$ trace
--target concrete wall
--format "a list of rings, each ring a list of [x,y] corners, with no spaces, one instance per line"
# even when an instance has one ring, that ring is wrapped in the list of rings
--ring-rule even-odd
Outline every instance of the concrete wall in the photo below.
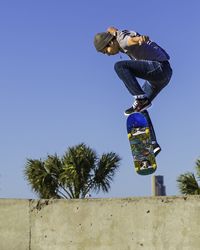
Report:
[[[139,249],[158,250],[200,250],[200,196],[191,196],[189,197],[164,197],[142,198],[112,199],[65,200],[14,200],[0,199],[0,250],[135,250]]]

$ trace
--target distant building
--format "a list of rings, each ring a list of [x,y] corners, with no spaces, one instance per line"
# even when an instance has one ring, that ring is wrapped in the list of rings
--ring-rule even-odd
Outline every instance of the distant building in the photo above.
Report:
[[[166,194],[166,188],[164,184],[164,176],[159,175],[157,176],[153,175],[155,176],[152,176],[152,195],[155,196],[165,196]]]

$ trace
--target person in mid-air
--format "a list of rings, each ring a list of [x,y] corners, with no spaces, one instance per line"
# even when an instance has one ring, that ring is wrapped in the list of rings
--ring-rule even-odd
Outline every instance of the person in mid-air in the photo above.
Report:
[[[156,43],[150,40],[148,36],[139,34],[138,32],[125,30],[121,31],[113,27],[109,27],[106,32],[96,33],[94,40],[94,44],[97,51],[109,55],[114,55],[120,52],[127,54],[131,60],[123,60],[116,62],[114,67],[117,74],[121,80],[122,80],[132,96],[134,96],[134,101],[131,107],[125,111],[125,116],[135,112],[142,112],[145,116],[149,124],[155,157],[161,150],[161,148],[157,142],[155,132],[150,118],[147,109],[152,105],[152,101],[157,95],[170,81],[172,74],[172,70],[169,61],[170,58],[166,51]],[[142,87],[140,85],[137,79],[138,78],[144,79],[145,81]]]

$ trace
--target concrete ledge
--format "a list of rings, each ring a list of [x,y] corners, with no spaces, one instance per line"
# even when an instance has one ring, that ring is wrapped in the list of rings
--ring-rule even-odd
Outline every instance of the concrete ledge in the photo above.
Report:
[[[14,200],[0,199],[0,250],[25,250],[29,249],[30,231],[30,224],[29,215],[30,217],[29,208],[29,201],[27,200]]]
[[[200,196],[189,196],[185,197],[162,197],[142,198],[110,199],[59,200],[0,200],[0,250],[22,250],[26,249],[35,250],[126,250],[138,249],[159,250],[188,249],[199,250],[200,242]]]

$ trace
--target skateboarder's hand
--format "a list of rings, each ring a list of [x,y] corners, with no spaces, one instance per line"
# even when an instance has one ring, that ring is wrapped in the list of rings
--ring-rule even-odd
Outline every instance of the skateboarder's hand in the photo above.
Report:
[[[118,29],[114,27],[110,27],[107,29],[107,33],[108,32],[113,35],[115,36]]]
[[[128,46],[137,45],[142,45],[142,44],[147,42],[149,41],[149,37],[145,35],[141,35],[143,36],[139,36],[129,37],[128,40]]]

